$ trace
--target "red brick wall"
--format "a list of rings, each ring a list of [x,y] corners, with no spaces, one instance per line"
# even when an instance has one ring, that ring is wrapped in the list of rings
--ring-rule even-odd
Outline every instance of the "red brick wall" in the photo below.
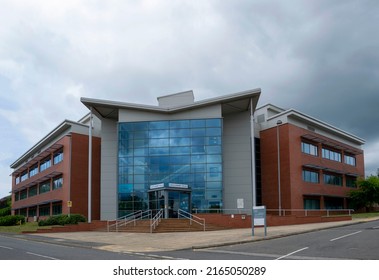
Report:
[[[344,173],[350,173],[364,175],[364,158],[363,153],[356,156],[356,166],[351,166],[343,163],[322,158],[321,144],[318,144],[319,149],[319,153],[318,157],[302,153],[301,149],[302,135],[309,134],[314,134],[321,138],[326,138],[305,129],[289,124],[279,125],[280,141],[281,193],[281,199],[282,209],[304,209],[303,200],[305,194],[316,194],[341,197],[346,197],[351,188],[345,186],[345,175],[343,186],[336,186],[324,184],[323,179],[322,172],[320,172],[320,183],[310,183],[302,181],[302,173],[303,165],[310,164],[342,171]],[[277,142],[277,127],[261,131],[261,153],[262,175],[262,195],[263,205],[266,205],[267,209],[278,209],[278,193]],[[323,202],[320,207],[323,208]]]

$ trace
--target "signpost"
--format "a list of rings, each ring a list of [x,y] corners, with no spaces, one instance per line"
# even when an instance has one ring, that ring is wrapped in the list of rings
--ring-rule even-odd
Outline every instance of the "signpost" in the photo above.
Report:
[[[266,207],[264,206],[254,206],[252,210],[252,235],[254,238],[254,227],[257,226],[264,226],[264,235],[266,238],[267,234],[266,213]]]

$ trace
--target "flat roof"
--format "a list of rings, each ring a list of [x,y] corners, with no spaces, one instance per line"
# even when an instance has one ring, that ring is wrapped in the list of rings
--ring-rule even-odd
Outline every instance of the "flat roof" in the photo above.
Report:
[[[223,113],[228,113],[248,110],[250,107],[250,100],[253,99],[253,109],[255,110],[261,92],[261,88],[254,89],[235,93],[194,102],[189,104],[181,105],[170,107],[164,107],[130,103],[115,101],[96,99],[82,97],[81,101],[88,109],[92,108],[94,113],[103,118],[107,118],[118,119],[118,109],[124,109],[135,110],[171,114],[203,107],[219,104],[223,105]]]

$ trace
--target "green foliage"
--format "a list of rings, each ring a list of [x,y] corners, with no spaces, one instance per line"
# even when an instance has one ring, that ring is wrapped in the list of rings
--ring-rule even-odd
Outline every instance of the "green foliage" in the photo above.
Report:
[[[71,214],[70,216],[61,214],[63,215],[58,215],[49,217],[48,219],[39,221],[38,224],[40,226],[63,225],[70,224],[77,224],[80,222],[86,222],[86,218],[82,215],[78,214]]]
[[[25,217],[21,215],[7,215],[9,216],[0,217],[0,226],[12,226],[20,224],[24,224],[25,222]]]
[[[351,190],[349,194],[350,202],[353,208],[357,209],[365,207],[371,207],[374,205],[379,203],[379,177],[375,176],[370,176],[369,178],[357,180],[357,184],[358,188],[355,190]]]
[[[0,210],[0,217],[2,217],[6,216],[11,215],[11,207],[6,207],[1,209]]]

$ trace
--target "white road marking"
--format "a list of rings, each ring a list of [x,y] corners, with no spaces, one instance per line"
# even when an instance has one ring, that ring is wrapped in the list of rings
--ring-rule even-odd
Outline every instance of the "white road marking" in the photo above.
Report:
[[[333,241],[337,240],[350,236],[357,234],[362,232],[363,231],[358,231],[356,232],[355,232],[345,235],[332,239],[329,241]]]
[[[33,255],[49,259],[55,260],[59,260],[59,259],[52,257],[38,254],[30,252],[27,252],[27,254]]]
[[[297,250],[286,255],[280,257],[275,260],[279,260],[292,255],[304,250],[308,249],[310,247],[304,247],[304,248]]]
[[[0,248],[8,249],[9,250],[13,250],[13,248],[8,247],[4,246],[0,246]]]
[[[373,229],[379,229],[379,226],[375,226],[377,227],[373,227]]]

